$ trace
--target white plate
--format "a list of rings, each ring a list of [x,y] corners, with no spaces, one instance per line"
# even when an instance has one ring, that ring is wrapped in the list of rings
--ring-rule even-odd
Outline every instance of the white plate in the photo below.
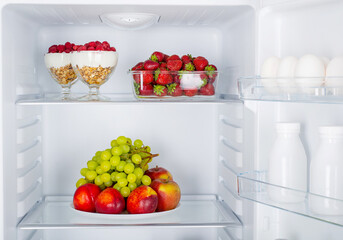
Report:
[[[172,213],[179,209],[181,204],[179,203],[176,208],[168,211],[158,212],[149,213],[143,214],[129,214],[126,210],[119,214],[105,214],[92,212],[88,212],[77,210],[74,207],[72,202],[70,205],[70,206],[72,210],[84,216],[100,218],[115,219],[143,219],[147,218],[156,217],[167,215]]]

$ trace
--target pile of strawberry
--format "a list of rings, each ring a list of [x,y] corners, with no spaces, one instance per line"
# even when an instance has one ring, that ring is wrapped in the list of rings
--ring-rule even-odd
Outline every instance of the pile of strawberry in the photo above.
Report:
[[[217,75],[217,69],[215,65],[209,64],[208,60],[201,56],[194,58],[190,55],[185,55],[180,58],[178,55],[173,55],[169,56],[160,52],[154,52],[146,62],[140,62],[132,68],[136,94],[143,96],[156,95],[154,96],[162,97],[167,95],[172,96],[180,96],[185,95],[187,96],[204,95],[210,96],[215,94],[215,89],[214,85]],[[182,76],[191,73],[193,78],[201,78],[202,84],[198,86],[186,86]]]
[[[110,44],[106,41],[101,42],[99,41],[92,41],[82,45],[77,45],[73,43],[67,42],[63,45],[53,45],[49,47],[48,52],[49,53],[69,53],[75,51],[116,51],[116,49],[115,48],[110,46]]]

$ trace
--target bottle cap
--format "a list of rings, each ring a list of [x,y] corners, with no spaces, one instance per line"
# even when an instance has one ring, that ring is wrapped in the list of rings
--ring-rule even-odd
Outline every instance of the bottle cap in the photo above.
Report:
[[[281,132],[294,133],[299,133],[300,131],[300,123],[276,123],[276,128],[277,132]]]
[[[319,128],[319,132],[320,134],[331,135],[343,135],[343,126],[322,126],[320,127]]]

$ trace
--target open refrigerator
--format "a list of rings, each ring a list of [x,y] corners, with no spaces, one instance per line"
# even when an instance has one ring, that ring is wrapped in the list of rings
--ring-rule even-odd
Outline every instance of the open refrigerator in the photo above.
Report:
[[[274,125],[278,122],[300,122],[302,127],[301,136],[309,162],[318,145],[318,126],[343,124],[343,98],[327,96],[297,96],[289,98],[273,95],[270,99],[258,94],[257,88],[237,84],[240,78],[259,75],[261,63],[269,56],[300,56],[309,53],[332,58],[343,53],[342,38],[343,2],[338,0],[233,0],[193,1],[189,0],[141,1],[135,0],[61,1],[12,1],[2,0],[1,5],[1,71],[0,166],[2,179],[0,183],[0,239],[35,240],[112,238],[133,239],[227,240],[322,239],[341,239],[343,235],[343,216],[316,215],[309,210],[307,201],[295,204],[283,204],[270,201],[266,192],[269,184],[265,177],[268,172],[268,156],[276,136]],[[171,170],[182,191],[181,208],[172,214],[159,217],[117,219],[109,218],[92,218],[76,214],[70,208],[80,168],[99,149],[105,149],[110,141],[120,135],[143,139],[161,156],[153,162]],[[126,70],[156,50],[168,53],[202,55],[216,64],[221,73],[214,97],[208,100],[199,98],[195,99],[139,101],[133,96],[131,79]],[[43,56],[50,45],[67,41],[84,42],[100,39],[115,44],[119,57],[118,66],[111,78],[100,90],[112,100],[106,102],[50,101],[48,95],[60,92],[59,86],[52,81],[44,64]],[[148,13],[158,15],[158,20],[146,29],[131,30],[114,28],[104,24],[99,16],[106,13]],[[88,88],[79,81],[72,88],[73,94],[86,93]]]

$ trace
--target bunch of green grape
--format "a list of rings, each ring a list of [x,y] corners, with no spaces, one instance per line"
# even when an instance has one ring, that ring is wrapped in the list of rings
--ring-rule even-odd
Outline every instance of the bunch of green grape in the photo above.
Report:
[[[112,187],[120,191],[123,197],[128,197],[131,191],[132,191],[139,186],[144,185],[150,185],[151,181],[150,177],[143,174],[148,168],[148,163],[159,154],[151,154],[151,148],[148,146],[144,146],[142,140],[138,139],[133,142],[133,146],[131,139],[124,136],[121,136],[111,141],[111,148],[103,151],[97,151],[91,160],[87,161],[87,168],[82,168],[80,172],[83,177],[79,179],[76,183],[77,188],[82,185],[88,183],[93,183],[99,186],[102,190],[108,187]]]

